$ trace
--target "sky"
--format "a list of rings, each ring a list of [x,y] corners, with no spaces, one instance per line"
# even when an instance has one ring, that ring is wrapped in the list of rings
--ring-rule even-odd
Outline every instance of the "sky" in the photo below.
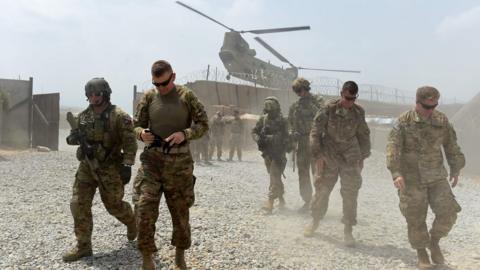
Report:
[[[252,0],[182,0],[187,4],[205,13],[235,30],[243,30],[310,25],[312,30],[260,35],[263,39],[295,65],[308,67],[356,69],[361,70],[362,74],[348,74],[304,71],[299,74],[306,77],[326,76],[363,83],[378,84],[413,92],[420,86],[431,85],[437,87],[445,98],[466,102],[480,91],[480,83],[475,79],[480,69],[480,1],[458,0],[338,0],[334,1]],[[23,79],[34,78],[34,93],[61,92],[61,106],[85,107],[84,84],[93,77],[104,77],[110,84],[113,91],[112,101],[131,113],[133,85],[139,85],[140,90],[149,86],[151,63],[164,58],[171,63],[179,78],[198,73],[209,65],[223,69],[223,65],[218,56],[225,29],[169,0],[0,0],[0,78]],[[253,40],[254,35],[245,34],[244,38],[257,53],[257,57],[279,65],[283,64]]]

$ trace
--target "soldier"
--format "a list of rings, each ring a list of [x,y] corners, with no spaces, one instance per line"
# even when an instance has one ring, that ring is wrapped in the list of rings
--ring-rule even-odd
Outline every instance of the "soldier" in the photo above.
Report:
[[[210,147],[209,156],[212,160],[215,147],[217,151],[217,160],[221,162],[223,140],[225,129],[225,121],[223,118],[223,114],[219,111],[218,110],[212,119],[210,127],[211,134],[210,143]]]
[[[283,208],[285,204],[285,201],[283,197],[284,191],[284,186],[281,178],[287,162],[285,153],[291,151],[291,144],[288,132],[288,122],[282,115],[280,105],[278,101],[275,97],[266,97],[264,105],[264,115],[262,115],[252,131],[252,137],[255,142],[257,142],[259,149],[262,153],[266,167],[270,177],[270,181],[268,199],[262,208],[269,214],[272,213],[275,198],[279,200],[279,208]]]
[[[80,113],[77,119],[74,119],[75,125],[67,139],[67,143],[71,145],[81,145],[77,150],[77,157],[80,162],[75,178],[70,208],[74,219],[74,229],[77,241],[76,247],[62,256],[64,261],[74,261],[84,257],[92,255],[91,239],[93,224],[91,207],[95,192],[98,187],[102,201],[107,211],[121,222],[127,226],[127,238],[131,241],[135,239],[137,234],[134,216],[130,204],[122,200],[124,195],[124,184],[129,181],[131,174],[131,167],[134,163],[137,149],[137,145],[131,117],[118,107],[110,103],[111,88],[104,78],[94,78],[85,85],[85,94],[89,103],[88,108]]]
[[[299,209],[299,212],[306,212],[309,208],[312,195],[312,187],[310,177],[310,169],[314,169],[314,162],[311,154],[309,142],[309,136],[312,125],[313,119],[318,110],[324,106],[324,101],[320,96],[310,94],[310,82],[303,78],[296,78],[292,85],[292,90],[300,97],[299,100],[292,104],[289,111],[288,122],[289,120],[289,131],[294,141],[294,151],[293,155],[296,155],[296,161],[298,169],[299,181],[299,188],[300,194],[305,204]]]
[[[346,81],[342,87],[341,98],[330,102],[316,114],[310,135],[310,142],[313,155],[316,160],[317,174],[315,181],[315,194],[311,205],[312,223],[306,228],[304,233],[306,237],[310,237],[319,226],[319,222],[325,214],[328,207],[329,196],[340,175],[341,190],[340,191],[343,199],[343,210],[344,236],[345,244],[350,247],[356,245],[352,233],[353,227],[357,222],[357,198],[362,182],[361,171],[363,167],[363,162],[370,154],[370,132],[365,120],[365,113],[362,107],[354,103],[358,96],[358,85],[352,81]]]
[[[155,226],[159,213],[159,204],[162,194],[165,194],[165,199],[171,215],[173,230],[171,244],[176,247],[175,258],[175,266],[180,269],[187,269],[183,252],[191,246],[191,236],[189,220],[189,208],[194,204],[194,190],[195,178],[193,174],[193,162],[189,147],[189,141],[199,138],[208,131],[208,120],[204,107],[193,92],[186,87],[174,84],[176,75],[168,61],[158,60],[151,67],[152,84],[156,87],[146,92],[137,107],[135,119],[135,131],[138,139],[148,144],[140,156],[141,164],[134,185],[135,189],[133,198],[136,208],[138,235],[138,247],[143,257],[143,269],[156,269],[152,254],[158,250],[154,242]]]
[[[408,238],[412,248],[417,249],[418,263],[419,268],[429,268],[431,264],[426,248],[430,248],[432,261],[436,264],[444,264],[444,258],[439,246],[439,240],[447,235],[455,223],[457,215],[461,208],[455,199],[447,180],[448,175],[444,165],[442,150],[444,150],[450,170],[450,180],[454,188],[458,182],[460,170],[465,166],[465,158],[458,145],[455,131],[445,115],[434,108],[438,105],[440,94],[438,90],[430,86],[419,87],[416,93],[416,104],[415,108],[403,113],[398,119],[389,136],[387,147],[387,166],[392,175],[394,185],[398,190],[400,200],[399,207],[406,220],[408,229]],[[426,221],[428,206],[430,206],[435,216],[431,229],[428,232]]]
[[[196,153],[198,160],[199,161],[203,159],[204,164],[207,165],[212,165],[212,164],[209,160],[209,143],[210,139],[209,132],[206,132],[202,137],[195,141],[196,145]]]
[[[232,161],[235,150],[237,151],[237,156],[239,161],[242,161],[242,148],[243,134],[244,126],[242,120],[240,119],[240,115],[238,110],[234,110],[234,119],[230,122],[228,123],[231,125],[230,130],[231,134],[230,143],[230,148],[229,157],[228,161]]]

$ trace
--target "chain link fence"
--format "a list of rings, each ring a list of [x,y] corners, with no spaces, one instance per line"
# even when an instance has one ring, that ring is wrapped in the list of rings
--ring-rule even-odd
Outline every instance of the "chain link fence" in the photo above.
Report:
[[[364,100],[395,104],[413,104],[415,101],[415,92],[403,90],[396,88],[375,84],[359,84],[359,99]],[[199,80],[208,80],[242,85],[246,85],[260,87],[264,87],[253,82],[244,80],[231,76],[228,71],[218,68],[207,68],[207,69],[195,71],[178,78],[176,81],[181,84],[185,84],[189,82],[193,82]],[[328,77],[312,77],[307,79],[311,82],[312,93],[331,96],[338,96],[344,81],[336,78]],[[442,97],[440,101],[441,104],[453,104],[457,103],[456,98],[448,98]],[[151,88],[151,81],[146,81],[141,84],[141,89],[144,90]],[[256,75],[248,74],[237,74],[240,76],[245,77],[249,76],[254,80]]]

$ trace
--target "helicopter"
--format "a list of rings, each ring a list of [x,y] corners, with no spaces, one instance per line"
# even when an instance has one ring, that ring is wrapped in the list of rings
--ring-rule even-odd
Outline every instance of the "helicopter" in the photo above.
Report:
[[[309,30],[311,26],[304,26],[277,28],[249,30],[243,30],[239,31],[227,26],[220,22],[180,1],[176,1],[176,3],[204,17],[229,30],[224,35],[224,40],[221,48],[219,54],[221,60],[228,72],[226,79],[229,80],[231,76],[270,88],[279,88],[284,89],[290,87],[293,80],[297,79],[299,70],[312,70],[334,72],[360,73],[360,71],[354,70],[335,69],[309,68],[296,66],[289,61],[257,35],[254,39],[259,43],[277,58],[291,67],[284,68],[262,60],[256,57],[256,51],[250,47],[246,40],[242,36],[242,34],[249,33],[258,35],[262,34],[294,31]]]

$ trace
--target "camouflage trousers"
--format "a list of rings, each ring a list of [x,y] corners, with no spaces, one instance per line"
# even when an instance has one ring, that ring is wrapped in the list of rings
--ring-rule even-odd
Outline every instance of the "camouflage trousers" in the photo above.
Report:
[[[194,142],[194,147],[193,158],[195,161],[199,161],[203,159],[205,161],[211,160],[208,152],[208,144],[209,144],[208,140],[201,140],[201,139]]]
[[[286,164],[286,158],[284,157],[277,159],[273,159],[268,156],[263,156],[265,165],[270,178],[269,187],[268,198],[273,200],[283,196],[284,192],[284,186],[282,180],[282,174],[285,168]]]
[[[235,151],[237,151],[237,156],[239,161],[241,161],[242,157],[242,134],[238,133],[232,133],[231,136],[230,142],[230,146],[229,159],[232,160],[234,155]]]
[[[416,179],[410,179],[406,178],[406,187],[402,192],[398,192],[400,200],[399,204],[400,210],[407,222],[408,234],[408,238],[412,248],[417,249],[429,247],[430,237],[439,239],[448,235],[456,221],[457,213],[461,211],[461,208],[455,199],[447,180],[443,180],[426,186],[420,185]],[[435,216],[430,232],[428,232],[426,220],[429,205]]]
[[[211,159],[213,158],[213,154],[216,148],[217,159],[219,160],[221,158],[222,154],[223,138],[223,134],[222,136],[218,135],[220,136],[212,136],[210,141],[209,158]]]
[[[322,219],[327,212],[330,194],[340,175],[340,182],[341,186],[340,191],[343,202],[343,212],[342,223],[349,225],[357,225],[357,201],[360,187],[362,183],[361,168],[356,164],[347,164],[343,162],[327,161],[321,174],[322,175],[316,175],[314,184],[315,188],[315,193],[311,205],[311,214],[314,219]]]
[[[92,211],[92,202],[98,186],[101,199],[107,211],[125,225],[131,224],[135,221],[131,206],[128,202],[123,201],[124,191],[124,186],[119,173],[119,165],[111,164],[103,164],[98,171],[98,175],[101,183],[98,183],[92,176],[91,172],[86,162],[81,162],[75,176],[73,188],[73,193],[70,204],[70,208],[74,219],[74,229],[77,240],[78,246],[90,246],[93,226]]]
[[[311,200],[312,196],[312,187],[310,175],[310,171],[314,168],[314,162],[310,151],[308,137],[305,138],[307,139],[303,139],[298,142],[298,146],[296,154],[296,160],[299,178],[299,189],[301,197],[304,202],[309,204]]]
[[[189,208],[194,204],[194,189],[195,179],[193,175],[193,161],[190,153],[172,154],[166,154],[152,150],[146,150],[141,154],[140,159],[142,163],[135,178],[134,183],[133,201],[135,205],[135,214],[137,219],[138,239],[138,249],[143,253],[152,253],[157,251],[154,238],[156,227],[155,225],[159,215],[159,205],[162,195],[165,194],[166,203],[170,213],[173,227],[171,242],[173,246],[184,249],[188,249],[191,244],[191,234],[189,220]]]

